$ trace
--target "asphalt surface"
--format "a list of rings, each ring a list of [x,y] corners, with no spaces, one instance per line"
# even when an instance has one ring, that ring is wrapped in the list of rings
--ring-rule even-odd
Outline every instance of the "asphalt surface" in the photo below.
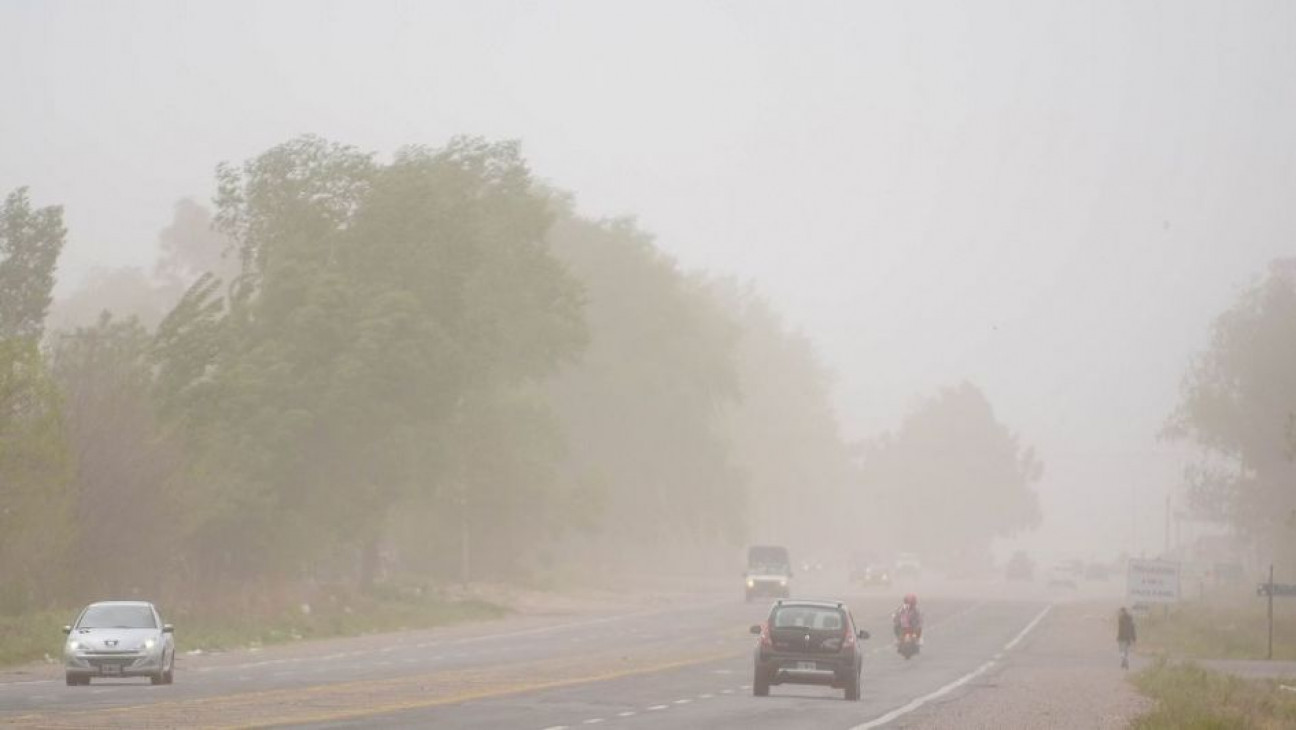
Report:
[[[65,687],[60,678],[0,683],[0,726],[62,727],[254,727],[287,725],[318,728],[572,728],[597,725],[625,728],[866,728],[898,725],[912,712],[937,702],[956,700],[965,686],[996,670],[1047,616],[1049,604],[1043,600],[936,598],[925,600],[926,642],[922,654],[907,662],[893,650],[889,618],[897,594],[891,592],[846,596],[860,626],[872,632],[864,664],[862,701],[845,702],[839,689],[778,684],[767,698],[752,697],[751,625],[763,619],[769,605],[711,594],[665,607],[507,627],[466,636],[433,632],[384,635],[353,643],[335,642],[292,652],[243,653],[208,662],[180,657],[174,685],[153,687],[144,680],[97,680],[89,687]]]

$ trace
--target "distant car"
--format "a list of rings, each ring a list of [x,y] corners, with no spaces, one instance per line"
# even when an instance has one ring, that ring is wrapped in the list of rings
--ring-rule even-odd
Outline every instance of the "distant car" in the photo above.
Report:
[[[787,549],[781,546],[755,545],[748,548],[748,565],[744,574],[745,588],[745,599],[749,602],[759,596],[781,597],[786,598],[790,596],[790,586],[792,575],[791,564]]]
[[[1047,583],[1048,588],[1059,589],[1076,590],[1078,585],[1075,573],[1066,567],[1055,567],[1049,573]]]
[[[1112,577],[1113,571],[1110,566],[1100,563],[1090,563],[1085,567],[1084,576],[1087,581],[1107,581]]]
[[[1029,582],[1033,580],[1034,570],[1034,563],[1024,551],[1016,551],[1009,561],[1005,569],[1005,577],[1010,581],[1025,582]]]
[[[154,685],[173,683],[175,647],[173,627],[163,622],[156,608],[151,603],[132,601],[111,601],[91,604],[84,609],[73,624],[63,628],[67,638],[64,648],[64,661],[67,686],[88,685],[92,678],[148,677]]]
[[[869,638],[869,633],[858,628],[849,609],[841,602],[780,600],[771,608],[767,621],[751,627],[751,633],[760,637],[754,654],[753,695],[768,696],[771,686],[785,683],[826,685],[844,690],[845,699],[859,700],[863,651],[859,641]]]
[[[889,586],[891,583],[891,571],[887,566],[879,564],[869,563],[857,568],[853,576],[854,581],[866,587],[879,586]]]
[[[920,575],[922,571],[922,566],[919,557],[913,553],[900,553],[896,556],[894,574],[898,577],[916,577]]]

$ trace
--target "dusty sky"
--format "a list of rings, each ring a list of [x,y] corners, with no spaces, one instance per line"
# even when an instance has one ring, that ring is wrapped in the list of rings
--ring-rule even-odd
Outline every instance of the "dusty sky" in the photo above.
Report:
[[[634,214],[686,265],[755,280],[793,324],[812,336],[838,379],[838,407],[847,433],[858,438],[894,426],[917,396],[966,378],[983,387],[1005,421],[1046,460],[1045,529],[1024,542],[1040,551],[1094,555],[1160,544],[1164,494],[1177,481],[1180,455],[1154,440],[1190,355],[1205,343],[1209,322],[1272,258],[1296,251],[1296,2],[782,2],[616,2],[63,2],[0,0],[0,191],[28,184],[37,203],[63,202],[71,232],[63,268],[66,288],[95,266],[151,265],[156,238],[180,195],[209,199],[215,162],[242,159],[305,131],[386,153],[411,141],[438,144],[457,132],[520,139],[538,174],[577,194],[583,212],[594,215]]]

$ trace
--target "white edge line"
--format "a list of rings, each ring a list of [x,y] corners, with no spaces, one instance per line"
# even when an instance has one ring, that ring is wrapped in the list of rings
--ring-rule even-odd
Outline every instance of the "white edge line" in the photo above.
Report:
[[[917,698],[905,705],[867,722],[855,726],[850,730],[871,730],[891,722],[900,717],[916,710],[933,700],[940,698],[987,672],[997,664],[998,660],[993,659],[984,663],[971,672],[926,695]],[[1051,603],[1038,614],[1012,639],[1004,647],[1005,652],[1013,648],[1042,621],[1052,608]]]

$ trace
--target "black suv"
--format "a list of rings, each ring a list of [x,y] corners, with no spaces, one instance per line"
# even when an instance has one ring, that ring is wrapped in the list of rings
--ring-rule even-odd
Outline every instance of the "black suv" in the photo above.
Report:
[[[760,637],[755,653],[753,692],[754,696],[767,696],[771,685],[787,683],[826,685],[844,690],[846,700],[858,700],[860,696],[860,679],[863,651],[858,641],[869,638],[869,632],[858,629],[848,608],[841,602],[797,600],[779,600],[771,609],[768,619],[764,623],[750,627],[752,632]]]

